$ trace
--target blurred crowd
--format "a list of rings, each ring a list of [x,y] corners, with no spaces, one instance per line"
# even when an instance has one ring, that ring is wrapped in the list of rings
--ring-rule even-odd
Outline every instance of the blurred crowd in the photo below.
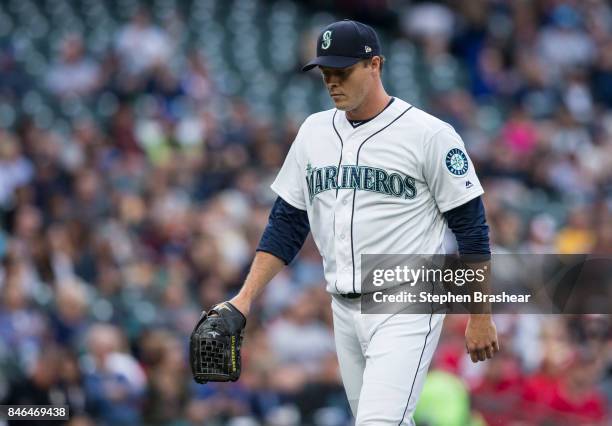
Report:
[[[317,249],[309,238],[297,259],[270,284],[249,318],[243,350],[243,373],[239,383],[198,385],[191,381],[187,359],[187,338],[202,309],[232,296],[242,284],[275,196],[269,188],[303,117],[289,114],[272,119],[254,113],[247,98],[238,93],[230,97],[208,67],[212,59],[197,50],[180,50],[181,14],[159,21],[143,6],[121,24],[101,56],[78,30],[63,35],[46,72],[34,75],[14,57],[18,47],[4,35],[0,50],[0,120],[8,113],[2,105],[22,102],[30,87],[38,87],[60,106],[97,101],[99,113],[73,114],[51,123],[23,112],[0,130],[0,400],[5,404],[70,404],[72,425],[343,425],[350,424],[350,415],[338,373],[329,303]],[[463,137],[486,191],[484,198],[494,253],[612,253],[612,7],[604,0],[475,0],[463,2],[356,2],[383,9],[386,25],[380,35],[408,43],[417,53],[422,74],[429,77],[419,100],[405,99],[451,123]],[[612,323],[607,315],[574,316],[503,315],[497,318],[502,351],[494,360],[473,366],[464,351],[465,316],[449,316],[416,416],[418,425],[609,425],[612,396]],[[319,27],[300,33],[306,52]],[[316,71],[305,77],[319,85]],[[351,2],[336,2],[340,11]]]

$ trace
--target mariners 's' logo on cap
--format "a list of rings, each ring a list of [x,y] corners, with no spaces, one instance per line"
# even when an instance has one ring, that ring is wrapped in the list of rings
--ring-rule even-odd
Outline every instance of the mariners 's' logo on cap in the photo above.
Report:
[[[466,155],[462,150],[457,148],[452,148],[447,154],[445,158],[445,163],[448,170],[452,175],[457,176],[463,176],[467,173],[468,169],[468,160]]]
[[[321,48],[325,50],[329,48],[330,47],[332,38],[331,39],[332,31],[330,30],[328,30],[323,33],[322,38],[323,42],[322,40]]]

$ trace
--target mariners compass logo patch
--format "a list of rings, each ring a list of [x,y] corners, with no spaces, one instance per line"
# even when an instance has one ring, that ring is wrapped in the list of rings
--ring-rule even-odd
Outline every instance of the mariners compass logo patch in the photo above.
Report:
[[[461,149],[457,148],[452,148],[447,154],[445,158],[445,163],[448,170],[452,175],[457,176],[463,176],[467,173],[468,169],[468,160],[466,155]]]

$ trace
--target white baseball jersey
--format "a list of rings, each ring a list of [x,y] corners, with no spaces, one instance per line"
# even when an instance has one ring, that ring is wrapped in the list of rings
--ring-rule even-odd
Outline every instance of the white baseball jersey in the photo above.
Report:
[[[443,254],[443,240],[447,224],[442,213],[461,205],[482,194],[483,190],[460,137],[449,124],[395,97],[393,102],[375,118],[355,127],[347,119],[343,111],[332,109],[311,115],[302,124],[282,167],[271,187],[284,200],[298,209],[306,210],[314,240],[323,258],[327,290],[331,293],[361,292],[360,261],[362,254]]]

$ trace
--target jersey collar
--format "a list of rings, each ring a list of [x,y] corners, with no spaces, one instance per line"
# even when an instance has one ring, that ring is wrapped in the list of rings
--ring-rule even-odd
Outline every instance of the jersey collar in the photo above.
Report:
[[[388,103],[383,110],[382,109],[379,113],[372,117],[368,119],[362,120],[351,120],[346,117],[345,113],[344,116],[346,120],[352,127],[354,129],[363,125],[375,119],[382,114],[383,114],[384,111],[388,109],[391,104],[396,100],[392,96]]]

